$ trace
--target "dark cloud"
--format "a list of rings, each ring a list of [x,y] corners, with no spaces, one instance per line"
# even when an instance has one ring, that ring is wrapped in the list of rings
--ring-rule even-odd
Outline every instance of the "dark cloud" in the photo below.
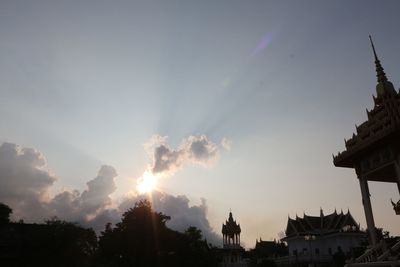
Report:
[[[182,141],[182,142],[177,149],[173,149],[168,146],[166,142],[167,137],[154,136],[148,144],[147,147],[148,152],[151,156],[153,162],[151,167],[151,171],[153,174],[166,175],[171,175],[185,164],[190,163],[200,164],[206,166],[215,162],[218,157],[219,150],[217,145],[209,140],[206,136],[203,135],[199,136],[190,136]]]

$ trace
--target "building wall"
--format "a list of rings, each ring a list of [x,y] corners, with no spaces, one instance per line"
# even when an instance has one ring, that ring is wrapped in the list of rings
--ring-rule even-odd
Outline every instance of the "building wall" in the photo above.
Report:
[[[334,254],[339,251],[339,247],[344,253],[350,252],[352,248],[360,246],[363,240],[365,239],[363,235],[359,234],[346,234],[337,234],[329,236],[322,237],[318,237],[314,240],[305,240],[303,236],[295,237],[287,241],[289,249],[289,255],[295,255],[296,250],[298,255],[309,255],[311,250],[313,255],[330,255]]]

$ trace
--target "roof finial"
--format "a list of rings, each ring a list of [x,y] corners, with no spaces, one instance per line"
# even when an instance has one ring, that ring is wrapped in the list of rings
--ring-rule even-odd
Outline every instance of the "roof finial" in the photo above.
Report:
[[[376,68],[377,76],[378,83],[382,83],[387,81],[388,80],[384,71],[384,69],[381,64],[376,53],[376,52],[372,39],[371,35],[369,35],[370,42],[373,50],[375,60],[375,64]]]
[[[229,218],[230,220],[232,217],[232,212],[230,207]]]
[[[370,42],[373,50],[374,56],[376,61],[380,61],[379,60],[377,56],[376,52],[372,39],[371,35],[369,35]]]

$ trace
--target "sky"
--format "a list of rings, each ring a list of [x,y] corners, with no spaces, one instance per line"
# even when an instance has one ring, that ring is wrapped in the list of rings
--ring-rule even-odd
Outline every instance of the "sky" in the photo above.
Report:
[[[332,154],[344,150],[344,142],[367,117],[365,109],[373,107],[376,82],[373,56],[367,36],[371,34],[385,71],[397,89],[400,85],[400,67],[398,13],[399,1],[285,1],[42,1],[2,0],[0,4],[0,163],[0,200],[14,208],[14,217],[39,222],[41,217],[55,215],[67,219],[101,224],[114,218],[140,198],[136,186],[146,172],[160,173],[154,198],[157,208],[173,217],[172,226],[180,230],[188,224],[195,224],[203,230],[208,238],[216,241],[230,210],[242,229],[242,240],[247,248],[254,247],[256,237],[272,241],[285,229],[288,216],[318,215],[321,207],[325,214],[350,210],[355,220],[366,226],[358,181],[353,170],[333,167]],[[369,183],[376,225],[399,235],[400,225],[389,200],[399,200],[399,193],[396,184]]]

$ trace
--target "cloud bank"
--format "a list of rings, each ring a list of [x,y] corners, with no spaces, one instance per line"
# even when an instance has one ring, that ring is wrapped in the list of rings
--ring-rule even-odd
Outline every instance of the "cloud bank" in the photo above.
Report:
[[[202,230],[204,237],[210,242],[220,245],[220,238],[213,230],[207,218],[207,207],[206,200],[202,199],[201,205],[189,205],[189,199],[183,195],[175,196],[162,192],[153,192],[149,195],[136,195],[117,200],[113,200],[110,196],[116,189],[115,179],[118,173],[112,166],[102,165],[97,175],[86,183],[87,187],[83,192],[76,190],[66,190],[53,196],[49,196],[49,191],[58,178],[49,170],[44,157],[39,151],[29,148],[23,148],[15,144],[3,143],[0,147],[0,201],[10,206],[13,210],[13,219],[23,219],[28,222],[41,222],[54,216],[64,220],[78,222],[83,225],[92,227],[98,232],[104,229],[104,225],[108,222],[115,223],[119,221],[123,212],[132,207],[140,199],[148,198],[153,203],[154,209],[172,217],[167,226],[178,231],[183,231],[190,226],[195,226]],[[204,165],[210,165],[218,157],[218,147],[204,136],[186,138],[176,150],[168,148],[165,137],[159,137],[154,143],[154,154],[153,170],[157,173],[171,174],[187,163],[196,163]]]

